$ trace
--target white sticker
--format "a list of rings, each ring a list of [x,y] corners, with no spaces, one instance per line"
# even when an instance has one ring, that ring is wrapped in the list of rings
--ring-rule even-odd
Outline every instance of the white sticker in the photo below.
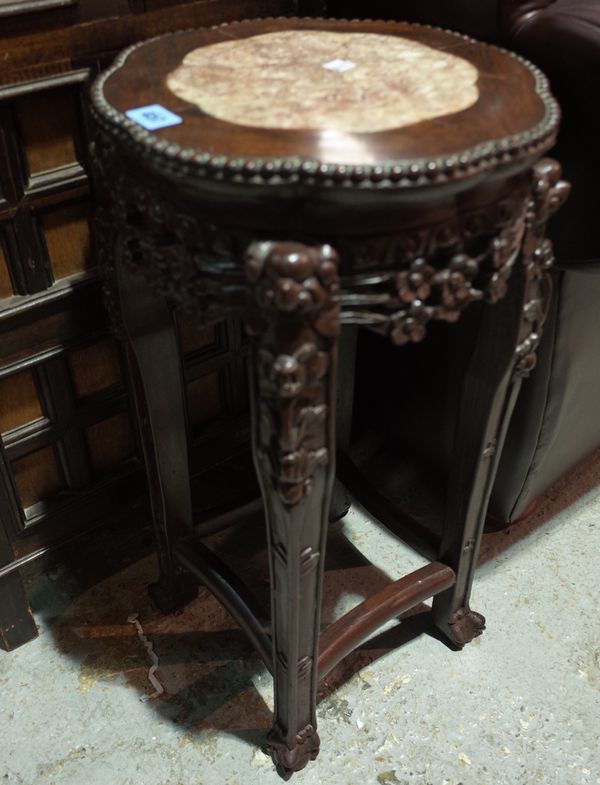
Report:
[[[356,63],[352,61],[348,60],[339,59],[335,59],[323,64],[323,68],[341,73],[354,69],[356,67]]]
[[[153,104],[129,110],[125,112],[126,116],[140,125],[147,130],[155,130],[176,125],[182,123],[182,118],[169,110],[158,104]]]

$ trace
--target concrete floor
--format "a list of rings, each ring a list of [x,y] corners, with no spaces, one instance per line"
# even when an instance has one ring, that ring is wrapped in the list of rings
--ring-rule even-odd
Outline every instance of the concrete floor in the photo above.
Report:
[[[600,460],[593,461],[554,488],[530,522],[486,537],[472,605],[488,617],[488,631],[461,652],[453,652],[424,631],[423,615],[392,626],[337,668],[320,690],[319,726],[323,746],[319,759],[293,778],[297,784],[330,783],[337,785],[507,785],[600,783],[600,621],[597,608],[600,549]],[[0,781],[13,785],[249,785],[281,782],[260,747],[269,726],[272,691],[270,679],[227,614],[204,592],[179,615],[161,618],[148,605],[144,587],[153,578],[154,562],[151,556],[86,589],[66,566],[33,581],[29,591],[41,637],[12,654],[0,653]],[[373,560],[375,568],[335,559],[326,577],[325,621],[330,620],[382,584],[383,572],[395,577],[423,562],[354,509],[343,524],[344,534]],[[147,678],[150,659],[129,617],[136,612],[161,661],[157,674],[166,694],[143,703],[140,698],[154,691]]]

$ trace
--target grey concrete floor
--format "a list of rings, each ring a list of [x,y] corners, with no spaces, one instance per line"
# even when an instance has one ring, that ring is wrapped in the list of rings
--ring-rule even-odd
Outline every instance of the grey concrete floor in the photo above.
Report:
[[[339,785],[506,785],[600,783],[600,622],[598,612],[598,579],[600,575],[600,461],[598,457],[552,489],[532,520],[486,538],[471,604],[487,616],[488,630],[461,652],[453,652],[426,632],[422,614],[389,627],[335,670],[321,688],[318,712],[322,749],[319,759],[293,778],[297,784],[332,783]],[[11,654],[0,653],[0,781],[15,785],[249,785],[281,782],[260,747],[270,724],[272,693],[270,679],[227,614],[205,591],[179,615],[161,618],[148,604],[144,588],[154,575],[154,559],[149,557],[86,589],[66,565],[34,580],[28,589],[40,628],[40,638]],[[355,509],[343,523],[344,534],[374,562],[374,568],[340,558],[326,574],[325,622],[332,619],[381,585],[385,573],[394,578],[424,562]],[[142,702],[153,690],[147,678],[150,659],[128,617],[136,612],[160,660],[157,675],[166,692],[161,697]]]

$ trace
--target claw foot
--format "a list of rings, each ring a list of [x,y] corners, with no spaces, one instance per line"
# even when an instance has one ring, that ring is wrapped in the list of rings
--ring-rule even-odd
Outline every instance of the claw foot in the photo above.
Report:
[[[449,636],[456,645],[461,648],[483,632],[485,628],[485,617],[466,606],[457,610],[451,617],[448,623]]]
[[[273,728],[267,738],[267,750],[274,762],[279,775],[286,781],[290,779],[293,773],[301,770],[312,760],[316,759],[319,752],[320,740],[315,728],[309,724],[296,735],[294,748],[290,749],[281,732],[277,727]]]

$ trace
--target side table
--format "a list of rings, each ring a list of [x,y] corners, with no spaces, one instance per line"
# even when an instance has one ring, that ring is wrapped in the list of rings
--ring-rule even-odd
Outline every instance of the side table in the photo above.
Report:
[[[287,778],[319,753],[314,704],[318,679],[386,621],[432,596],[435,625],[458,648],[482,631],[485,619],[468,605],[488,498],[501,446],[521,379],[532,370],[545,316],[552,250],[544,232],[547,219],[569,192],[556,163],[539,157],[555,142],[559,113],[542,74],[517,56],[448,32],[406,24],[285,18],[251,21],[164,36],[130,48],[96,81],[92,93],[98,188],[103,206],[97,215],[97,234],[104,266],[106,298],[116,330],[127,341],[136,385],[136,405],[150,483],[161,573],[153,596],[166,611],[186,601],[192,574],[216,595],[246,631],[275,680],[275,717],[267,743],[280,775]],[[328,508],[335,471],[335,418],[337,343],[342,325],[366,325],[387,335],[397,344],[423,340],[431,320],[455,321],[473,301],[484,301],[475,350],[465,379],[455,447],[455,465],[443,535],[431,564],[390,584],[318,635]],[[183,388],[171,312],[173,305],[203,325],[233,314],[243,317],[251,339],[250,375],[254,457],[266,511],[272,599],[270,635],[261,623],[248,589],[193,535]]]

